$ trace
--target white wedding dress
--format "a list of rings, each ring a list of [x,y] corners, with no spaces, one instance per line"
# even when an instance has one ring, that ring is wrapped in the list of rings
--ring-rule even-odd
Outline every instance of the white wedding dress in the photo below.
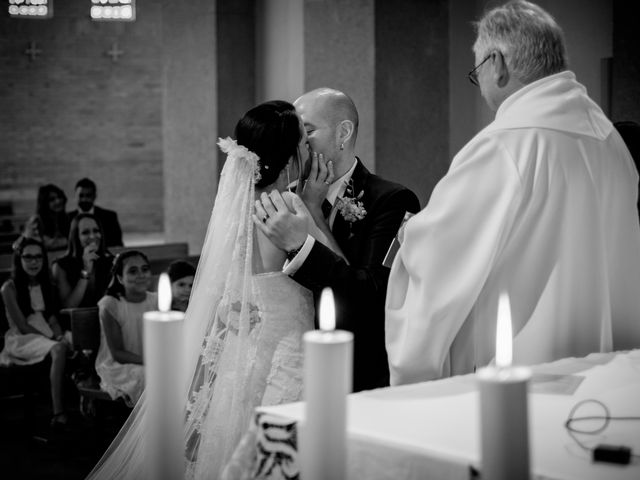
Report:
[[[218,191],[185,319],[186,372],[189,383],[183,386],[186,409],[185,438],[185,478],[206,479],[219,479],[242,436],[248,430],[255,406],[276,404],[300,400],[302,396],[302,334],[313,327],[314,310],[312,294],[281,272],[253,274],[254,227],[251,217],[253,209],[258,158],[253,154],[229,139],[218,142],[228,156],[222,172]],[[92,479],[149,479],[148,454],[145,449],[146,419],[146,398],[144,393],[113,443],[88,477]]]
[[[216,336],[225,336],[225,346],[218,359],[217,377],[213,383],[211,392],[201,388],[189,404],[190,413],[209,409],[209,413],[202,416],[202,422],[191,438],[187,438],[187,457],[189,461],[186,478],[207,479],[219,477],[243,434],[247,432],[255,407],[262,405],[272,405],[296,401],[302,399],[302,334],[313,327],[313,299],[311,293],[284,274],[279,272],[254,276],[253,280],[256,304],[251,306],[251,333],[244,342],[238,334],[232,314],[229,325],[218,324],[222,329]]]

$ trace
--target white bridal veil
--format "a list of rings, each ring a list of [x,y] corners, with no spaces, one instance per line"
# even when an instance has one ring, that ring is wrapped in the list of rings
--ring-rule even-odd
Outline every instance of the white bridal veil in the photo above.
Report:
[[[185,427],[186,477],[193,475],[193,461],[197,457],[200,440],[200,428],[209,408],[220,356],[226,345],[225,339],[228,332],[233,331],[238,352],[250,353],[249,333],[251,328],[252,277],[253,223],[251,217],[254,203],[255,181],[259,176],[258,157],[243,146],[238,146],[233,139],[219,139],[218,144],[227,157],[220,179],[217,195],[205,239],[185,320],[186,384],[182,386],[186,408]],[[113,479],[149,479],[147,456],[145,445],[147,397],[144,392],[127,421],[88,478],[92,480]],[[241,398],[248,372],[241,372],[225,395],[225,401],[232,405]],[[229,417],[224,420],[229,425],[238,425],[237,408],[229,410]],[[221,452],[221,456],[227,457],[232,452]]]

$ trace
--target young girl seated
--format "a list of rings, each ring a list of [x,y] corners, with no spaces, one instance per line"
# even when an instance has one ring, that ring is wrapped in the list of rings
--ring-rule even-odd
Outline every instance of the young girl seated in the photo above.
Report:
[[[176,260],[169,265],[167,272],[169,276],[171,284],[172,302],[171,309],[173,310],[185,312],[187,308],[193,284],[196,271],[195,267],[189,262],[182,260]]]
[[[55,297],[49,275],[47,256],[43,243],[33,238],[25,238],[14,252],[12,277],[2,285],[1,290],[10,329],[5,334],[5,346],[0,355],[0,364],[30,365],[41,362],[48,354],[51,358],[50,379],[53,414],[51,425],[56,427],[67,423],[67,417],[64,412],[62,395],[63,385],[63,376],[70,337],[69,332],[63,332],[53,312],[57,312]]]
[[[133,407],[139,398],[144,388],[144,371],[142,354],[143,330],[143,314],[148,311],[157,310],[157,294],[148,291],[151,274],[148,258],[140,251],[130,250],[118,255],[114,262],[111,281],[105,295],[98,303],[101,328],[101,341],[96,360],[96,371],[101,380],[100,386],[114,399],[122,397],[128,406]]]

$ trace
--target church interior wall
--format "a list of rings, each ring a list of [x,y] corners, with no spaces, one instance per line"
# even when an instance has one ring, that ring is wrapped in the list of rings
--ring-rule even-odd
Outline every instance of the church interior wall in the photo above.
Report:
[[[481,0],[322,1],[265,0],[257,5],[255,0],[196,0],[183,9],[180,2],[165,0],[158,2],[137,2],[137,20],[132,23],[91,22],[83,2],[56,2],[54,18],[43,20],[11,20],[4,10],[0,15],[0,170],[0,201],[11,201],[17,218],[34,212],[37,186],[54,182],[67,192],[71,209],[74,182],[87,175],[98,183],[98,204],[118,211],[125,233],[160,233],[167,240],[189,240],[193,254],[198,252],[215,193],[217,174],[223,166],[214,143],[218,136],[231,135],[238,117],[255,103],[278,95],[291,101],[304,90],[329,85],[351,94],[360,110],[361,122],[357,153],[371,170],[412,187],[424,205],[456,152],[492,118],[478,92],[465,77],[475,62],[470,48],[474,38],[472,24],[488,3]],[[571,67],[592,96],[616,120],[640,120],[640,61],[635,32],[639,3],[598,0],[539,1],[565,28]],[[25,53],[32,41],[36,42],[34,58]]]
[[[68,208],[73,208],[73,189],[77,180],[85,176],[92,178],[98,185],[98,205],[118,211],[124,231],[157,232],[163,228],[162,142],[162,94],[161,5],[156,2],[138,2],[138,17],[134,23],[93,22],[88,15],[88,2],[55,2],[54,18],[35,20],[9,18],[4,8],[0,16],[0,168],[0,200],[13,202],[14,214],[24,217],[34,212],[38,185],[53,183],[61,187],[69,197]],[[25,52],[32,40],[41,52],[31,59]],[[106,52],[122,51],[113,59]]]

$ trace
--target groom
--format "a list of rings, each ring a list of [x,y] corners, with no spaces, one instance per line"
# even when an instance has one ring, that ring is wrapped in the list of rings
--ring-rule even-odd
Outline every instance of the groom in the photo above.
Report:
[[[354,391],[389,386],[389,374],[384,336],[384,305],[389,269],[381,264],[407,210],[413,213],[419,211],[419,202],[415,194],[403,186],[383,179],[369,172],[354,153],[358,127],[358,113],[353,102],[345,93],[322,87],[304,94],[293,103],[303,121],[311,151],[324,155],[330,171],[332,166],[335,180],[330,184],[323,207],[325,217],[334,237],[348,262],[309,235],[306,222],[299,220],[299,215],[283,212],[258,225],[276,246],[288,252],[289,261],[283,271],[312,291],[317,300],[322,289],[328,287],[332,288],[336,303],[336,327],[354,332]],[[355,216],[349,215],[345,208],[349,203],[355,207]],[[272,192],[272,198],[280,194]]]

